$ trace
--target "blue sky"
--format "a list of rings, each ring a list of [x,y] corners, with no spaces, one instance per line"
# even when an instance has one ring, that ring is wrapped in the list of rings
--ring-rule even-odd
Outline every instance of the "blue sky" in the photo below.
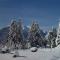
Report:
[[[14,18],[16,18],[18,21],[19,18],[23,18],[23,24],[26,25],[30,25],[32,21],[32,20],[36,20],[39,24],[40,26],[48,28],[49,27],[53,26],[57,26],[58,24],[58,22],[60,18],[60,0],[0,0],[0,28],[2,28],[10,24],[11,20]]]

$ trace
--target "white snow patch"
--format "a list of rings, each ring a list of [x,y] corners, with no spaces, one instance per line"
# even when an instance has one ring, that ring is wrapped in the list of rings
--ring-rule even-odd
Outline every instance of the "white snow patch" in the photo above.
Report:
[[[14,54],[0,54],[0,60],[50,60],[51,56],[52,56],[51,53],[52,52],[51,49],[49,49],[39,48],[37,52],[32,52],[28,49],[26,50],[18,50],[19,54],[20,57],[14,58],[13,57]]]
[[[51,60],[60,60],[60,45],[57,46],[57,47],[52,50],[52,56]]]

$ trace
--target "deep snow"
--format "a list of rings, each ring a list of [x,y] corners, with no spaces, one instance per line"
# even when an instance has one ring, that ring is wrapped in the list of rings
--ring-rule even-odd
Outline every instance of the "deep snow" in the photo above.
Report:
[[[14,54],[7,54],[9,53],[5,54],[0,54],[0,60],[60,60],[60,45],[58,46],[57,47],[52,49],[46,48],[47,49],[43,48],[39,48],[37,52],[31,52],[30,49],[24,50],[18,50],[20,57],[14,58],[13,57]]]

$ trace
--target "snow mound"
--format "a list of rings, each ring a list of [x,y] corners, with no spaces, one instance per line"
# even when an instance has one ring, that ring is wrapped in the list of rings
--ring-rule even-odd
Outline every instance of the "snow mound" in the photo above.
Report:
[[[58,57],[60,58],[60,45],[58,45],[55,49],[54,47],[53,56]]]
[[[6,45],[3,49],[2,47],[2,51],[6,51],[7,47]]]
[[[10,51],[7,47],[6,45],[5,48],[4,46],[1,50],[1,53],[9,53]]]
[[[33,47],[30,49],[32,52],[36,52],[37,51],[37,47]]]
[[[19,53],[18,50],[16,50],[13,56],[14,57],[19,57]]]

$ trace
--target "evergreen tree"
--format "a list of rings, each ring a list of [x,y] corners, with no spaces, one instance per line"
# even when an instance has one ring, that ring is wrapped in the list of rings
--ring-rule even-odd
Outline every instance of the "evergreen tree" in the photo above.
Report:
[[[19,22],[13,21],[10,26],[9,30],[8,39],[7,41],[9,46],[13,46],[11,45],[15,46],[16,49],[18,46],[18,45],[22,44],[23,39],[22,30],[22,26],[21,19]]]
[[[50,48],[52,47],[56,47],[56,42],[55,41],[57,36],[57,32],[55,28],[53,28],[51,32],[50,30],[48,37]]]
[[[11,47],[13,44],[16,45],[16,36],[15,38],[16,34],[17,26],[16,21],[13,21],[10,26],[8,35],[8,39],[7,42],[9,47]]]
[[[26,43],[25,39],[24,41],[23,31],[22,20],[20,19],[17,25],[18,29],[17,28],[18,33],[17,31],[17,37],[19,38],[17,38],[19,41],[21,45],[21,49],[22,47],[24,50]]]
[[[52,43],[53,41],[52,46],[52,47],[56,47],[56,42],[57,32],[56,28],[53,28],[53,36]]]
[[[31,46],[37,46],[37,45],[41,46],[42,44],[42,39],[40,34],[40,30],[39,26],[36,22],[32,21],[34,22],[32,23],[29,35],[29,41],[30,39]]]

